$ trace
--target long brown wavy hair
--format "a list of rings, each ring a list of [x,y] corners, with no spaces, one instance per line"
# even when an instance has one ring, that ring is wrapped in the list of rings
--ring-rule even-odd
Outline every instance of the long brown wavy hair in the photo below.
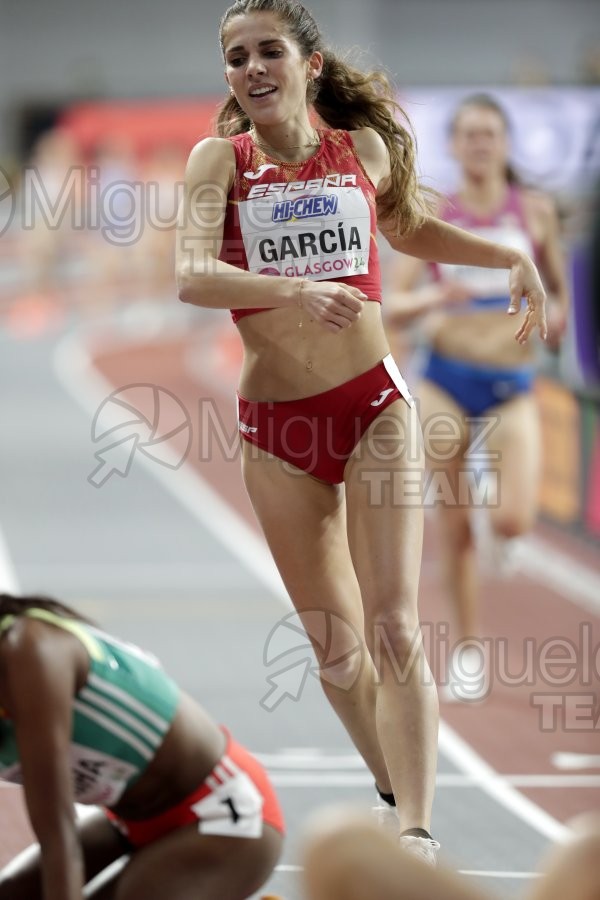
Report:
[[[323,55],[324,63],[320,77],[307,85],[307,103],[311,104],[323,122],[331,128],[350,130],[371,127],[382,137],[388,150],[390,162],[390,176],[388,188],[378,197],[378,217],[390,223],[395,233],[402,235],[411,233],[421,224],[430,207],[418,183],[416,172],[416,148],[409,120],[394,96],[394,90],[386,74],[381,71],[364,72],[349,64],[324,45],[319,29],[311,13],[296,0],[236,0],[222,16],[219,33],[222,52],[227,25],[233,17],[256,12],[273,12],[278,16],[307,60],[316,50]],[[252,123],[232,94],[220,106],[216,121],[217,134],[221,137],[228,137],[248,131]]]

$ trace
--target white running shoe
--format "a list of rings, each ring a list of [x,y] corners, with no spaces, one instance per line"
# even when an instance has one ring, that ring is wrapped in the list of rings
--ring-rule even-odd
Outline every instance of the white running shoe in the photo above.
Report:
[[[398,835],[400,824],[396,808],[386,803],[378,796],[376,805],[372,807],[372,813],[373,819],[376,825],[384,830],[389,834],[395,837]]]
[[[437,863],[437,852],[440,847],[439,842],[429,838],[411,835],[400,835],[400,847],[412,856],[420,860],[431,867],[436,867]]]

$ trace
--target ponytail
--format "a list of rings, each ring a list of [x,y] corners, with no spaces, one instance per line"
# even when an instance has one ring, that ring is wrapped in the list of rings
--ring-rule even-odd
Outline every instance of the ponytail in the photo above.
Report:
[[[348,64],[329,50],[325,50],[323,72],[315,84],[316,94],[313,101],[314,108],[325,123],[331,127],[349,130],[371,127],[381,136],[387,148],[390,162],[390,176],[388,186],[378,198],[378,218],[391,224],[394,232],[401,235],[415,231],[429,211],[427,202],[418,184],[416,173],[416,147],[410,124],[404,112],[395,99],[392,87],[385,73],[378,71],[366,73]]]
[[[243,111],[234,95],[232,93],[221,106],[219,109],[216,120],[216,132],[219,137],[229,137],[246,132],[250,129],[251,124],[251,120]]]

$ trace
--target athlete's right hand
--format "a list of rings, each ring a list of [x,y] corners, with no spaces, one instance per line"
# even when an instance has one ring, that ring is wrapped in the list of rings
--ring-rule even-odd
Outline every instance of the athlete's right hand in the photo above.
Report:
[[[299,287],[298,294],[298,305],[309,314],[311,318],[328,330],[339,332],[353,324],[360,317],[364,302],[369,298],[362,291],[355,287],[337,282],[321,281],[315,282],[304,279]]]

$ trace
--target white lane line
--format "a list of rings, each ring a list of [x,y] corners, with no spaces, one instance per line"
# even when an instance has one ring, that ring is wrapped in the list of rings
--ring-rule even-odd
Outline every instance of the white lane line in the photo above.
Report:
[[[288,610],[292,608],[291,603],[265,542],[216,492],[191,466],[185,465],[177,470],[168,470],[143,456],[139,456],[142,465],[181,501],[182,505],[258,578]],[[479,787],[501,805],[551,841],[565,841],[570,830],[510,785],[464,740],[445,721],[440,720],[439,748],[461,772],[477,778]],[[88,413],[93,414],[100,402],[114,390],[114,386],[93,371],[90,358],[75,336],[67,336],[57,347],[55,358],[55,371],[65,390],[79,402]],[[92,447],[89,458],[93,459]]]
[[[600,775],[557,775],[550,773],[548,774],[534,774],[510,775],[504,776],[507,782],[514,786],[530,788],[581,788],[585,787],[590,788],[600,788]]]
[[[540,877],[540,873],[535,872],[515,871],[487,870],[475,870],[459,869],[459,874],[466,876],[485,878],[506,879],[534,879]],[[282,864],[275,867],[275,872],[284,873],[300,873],[304,871],[303,866],[288,864]]]
[[[463,875],[484,878],[509,879],[532,879],[539,878],[542,873],[534,872],[512,871],[484,870],[468,870],[462,869],[458,872]]]
[[[373,788],[373,776],[368,772],[313,772],[303,771],[283,772],[279,770],[268,768],[270,780],[278,787],[287,788],[323,787],[333,788],[360,787]],[[501,779],[508,785],[530,788],[540,787],[549,788],[600,788],[600,776],[581,776],[580,780],[562,778],[557,781],[549,781],[546,777],[524,776],[508,776]],[[481,784],[476,778],[456,773],[438,773],[435,787],[464,789],[473,787],[480,788]],[[15,785],[0,781],[0,790],[8,790],[15,789]],[[254,754],[262,762],[260,754]]]
[[[268,770],[270,780],[278,788],[299,788],[314,787],[345,788],[349,787],[362,788],[370,788],[374,794],[373,776],[369,772],[359,773],[336,773],[330,772],[326,773],[312,772],[285,772]]]
[[[86,885],[83,890],[83,897],[86,898],[97,896],[99,889],[110,883],[125,867],[129,860],[129,856],[123,856],[113,862],[99,873],[95,878]]]
[[[134,465],[141,464],[198,520],[260,580],[281,599],[289,609],[293,608],[271,556],[265,552],[264,541],[253,528],[244,521],[196,471],[192,466],[185,464],[177,470],[161,465],[141,454],[137,454]],[[101,403],[116,389],[94,369],[89,355],[75,335],[68,335],[57,344],[54,357],[54,370],[63,388],[92,417]],[[175,466],[180,457],[165,448],[160,453],[166,463]],[[90,438],[90,472],[94,465],[94,446]],[[105,422],[110,426],[108,409]]]
[[[368,771],[358,772],[285,771],[268,768],[269,777],[276,786],[287,788],[322,787],[336,788],[349,787],[373,787],[373,777]],[[585,776],[566,778],[548,776],[510,775],[512,776],[497,776],[497,784],[508,790],[516,788],[575,789],[600,789],[600,776]],[[436,787],[462,789],[470,788],[487,789],[487,782],[482,782],[480,778],[468,774],[454,773],[439,773],[436,777]],[[259,760],[261,755],[255,754]]]
[[[359,776],[368,772],[363,759],[358,753],[338,753],[322,748],[284,748],[274,753],[253,752],[261,764],[271,772],[290,771],[303,773],[307,775],[312,772],[326,773],[332,771],[339,773],[351,773],[348,777]],[[531,773],[497,774],[507,783],[522,787],[600,787],[600,775],[571,773],[567,774],[547,773]],[[462,773],[438,773],[439,782],[448,785],[471,785],[480,783],[473,776]],[[600,764],[600,757],[581,754],[572,754],[576,759],[576,765],[571,763],[563,768],[591,768]]]
[[[507,784],[497,772],[462,738],[444,720],[440,720],[439,740],[440,748],[459,770],[476,778],[482,790],[523,821],[552,841],[565,842],[569,835],[569,829],[511,785]]]
[[[327,777],[327,773],[334,772],[336,777],[344,775],[350,780],[356,779],[353,783],[360,784],[363,776],[369,774],[362,757],[356,753],[335,753],[310,747],[306,753],[299,747],[293,751],[284,748],[279,753],[268,753],[254,752],[255,756],[270,773],[293,772],[292,777],[310,778],[312,773],[316,773],[322,784]],[[558,788],[575,787],[600,787],[600,775],[592,774],[561,774],[550,772],[546,773],[530,773],[498,774],[499,778],[514,786],[531,788],[536,787],[554,787]],[[438,785],[461,787],[478,785],[479,781],[470,774],[447,772],[438,774]],[[590,760],[596,758],[590,756],[586,758]]]
[[[2,529],[0,527],[0,592],[14,594],[18,594],[20,590],[19,584],[16,573]]]
[[[557,768],[563,770],[571,770],[593,768],[600,768],[600,755],[569,752],[557,752],[551,755],[551,762]]]
[[[357,754],[327,754],[323,752],[317,754],[313,752],[307,755],[300,753],[289,753],[284,751],[280,753],[253,753],[263,766],[271,770],[285,770],[289,769],[296,770],[317,770],[321,771],[332,770],[356,770],[367,771],[364,760]]]

